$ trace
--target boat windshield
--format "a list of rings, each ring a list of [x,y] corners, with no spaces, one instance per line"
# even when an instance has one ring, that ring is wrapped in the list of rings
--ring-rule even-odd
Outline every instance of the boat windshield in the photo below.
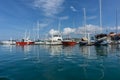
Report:
[[[54,35],[54,37],[61,37],[61,35]]]

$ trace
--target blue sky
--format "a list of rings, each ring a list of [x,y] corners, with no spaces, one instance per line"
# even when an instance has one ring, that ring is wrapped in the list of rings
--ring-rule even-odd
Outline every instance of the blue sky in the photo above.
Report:
[[[86,10],[87,22],[88,29],[89,27],[92,31],[92,28],[94,28],[98,29],[99,27],[99,0],[0,0],[0,39],[9,39],[10,37],[17,38],[22,38],[24,35],[25,31],[29,31],[31,32],[31,36],[35,36],[37,27],[37,21],[39,21],[40,27],[40,35],[43,35],[48,34],[51,32],[56,32],[57,28],[58,30],[58,25],[59,21],[61,22],[60,31],[67,34],[67,32],[70,33],[80,32],[80,31],[83,26],[83,8],[87,9]],[[102,19],[103,27],[105,28],[114,29],[115,25],[116,7],[118,10],[118,24],[119,26],[120,17],[119,12],[120,14],[119,6],[120,8],[119,2],[120,4],[120,1],[118,0],[102,0]]]

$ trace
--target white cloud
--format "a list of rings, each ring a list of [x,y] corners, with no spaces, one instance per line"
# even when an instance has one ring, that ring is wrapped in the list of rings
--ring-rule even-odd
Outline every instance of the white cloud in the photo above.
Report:
[[[50,35],[58,34],[60,32],[57,30],[51,29],[49,32]]]
[[[106,30],[107,28],[109,32],[117,30],[116,29],[116,27],[104,27],[102,28],[96,25],[89,24],[87,25],[86,26],[86,32],[91,34],[95,34],[99,33],[97,34],[101,33],[101,31],[102,29],[104,33]],[[84,34],[85,32],[85,27],[83,26],[75,28],[66,27],[63,29],[62,34],[63,35],[68,35],[72,33],[73,34]],[[49,31],[49,34],[53,35],[51,34],[56,34],[60,32],[57,30],[52,29]],[[118,33],[120,29],[120,26],[118,26]]]
[[[70,6],[71,10],[74,12],[78,11],[74,8],[76,7]]]
[[[71,33],[74,33],[75,32],[75,28],[74,28],[66,27],[68,28],[64,28],[63,33],[63,35],[67,35]]]
[[[64,28],[62,33],[64,34],[62,35],[67,35],[71,33],[76,34],[84,34],[85,32],[85,27],[83,26],[75,28],[69,28],[71,27]],[[96,33],[101,33],[99,32],[103,29],[102,28],[96,25],[88,24],[90,25],[86,25],[86,32],[89,33],[93,34]],[[105,30],[104,27],[103,30]]]
[[[86,32],[88,33],[95,34],[93,33],[98,33],[102,30],[101,27],[100,27],[96,25],[88,24],[90,25],[86,25]],[[77,30],[76,28],[76,34],[84,34],[85,32],[85,27],[83,25],[81,28],[80,26]]]
[[[45,16],[53,16],[61,12],[63,7],[62,6],[63,2],[64,4],[64,0],[34,0],[34,7],[38,8],[42,10],[44,12]]]
[[[116,29],[116,27],[106,27],[107,29],[111,31],[115,31]],[[120,26],[118,26],[117,28],[118,32],[120,30]]]

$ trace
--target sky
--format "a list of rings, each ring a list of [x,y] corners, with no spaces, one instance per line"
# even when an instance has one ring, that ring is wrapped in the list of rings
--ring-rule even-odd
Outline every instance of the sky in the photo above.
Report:
[[[52,34],[58,32],[58,29],[63,35],[72,34],[70,35],[74,34],[78,35],[84,32],[84,17],[83,8],[85,8],[86,12],[86,27],[88,32],[93,33],[100,32],[100,23],[99,10],[100,12],[99,5],[99,0],[0,0],[0,40],[4,39],[8,39],[12,37],[12,38],[17,39],[24,37],[26,31],[28,36],[30,34],[32,38],[36,36],[37,36],[38,31],[37,24],[39,21],[39,33],[41,37],[43,37],[48,34]],[[116,12],[117,10],[118,33],[120,28],[119,26],[120,16],[119,14],[120,12],[119,6],[120,0],[101,0],[102,2],[102,26],[104,30],[102,31],[106,32],[115,31],[116,27]]]

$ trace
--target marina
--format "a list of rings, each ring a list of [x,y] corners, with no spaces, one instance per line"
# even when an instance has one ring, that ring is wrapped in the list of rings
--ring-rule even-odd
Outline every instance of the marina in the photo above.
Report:
[[[120,80],[120,28],[119,24],[120,20],[119,21],[120,15],[119,17],[120,9],[119,0],[62,0],[1,0],[0,5],[0,80]]]

